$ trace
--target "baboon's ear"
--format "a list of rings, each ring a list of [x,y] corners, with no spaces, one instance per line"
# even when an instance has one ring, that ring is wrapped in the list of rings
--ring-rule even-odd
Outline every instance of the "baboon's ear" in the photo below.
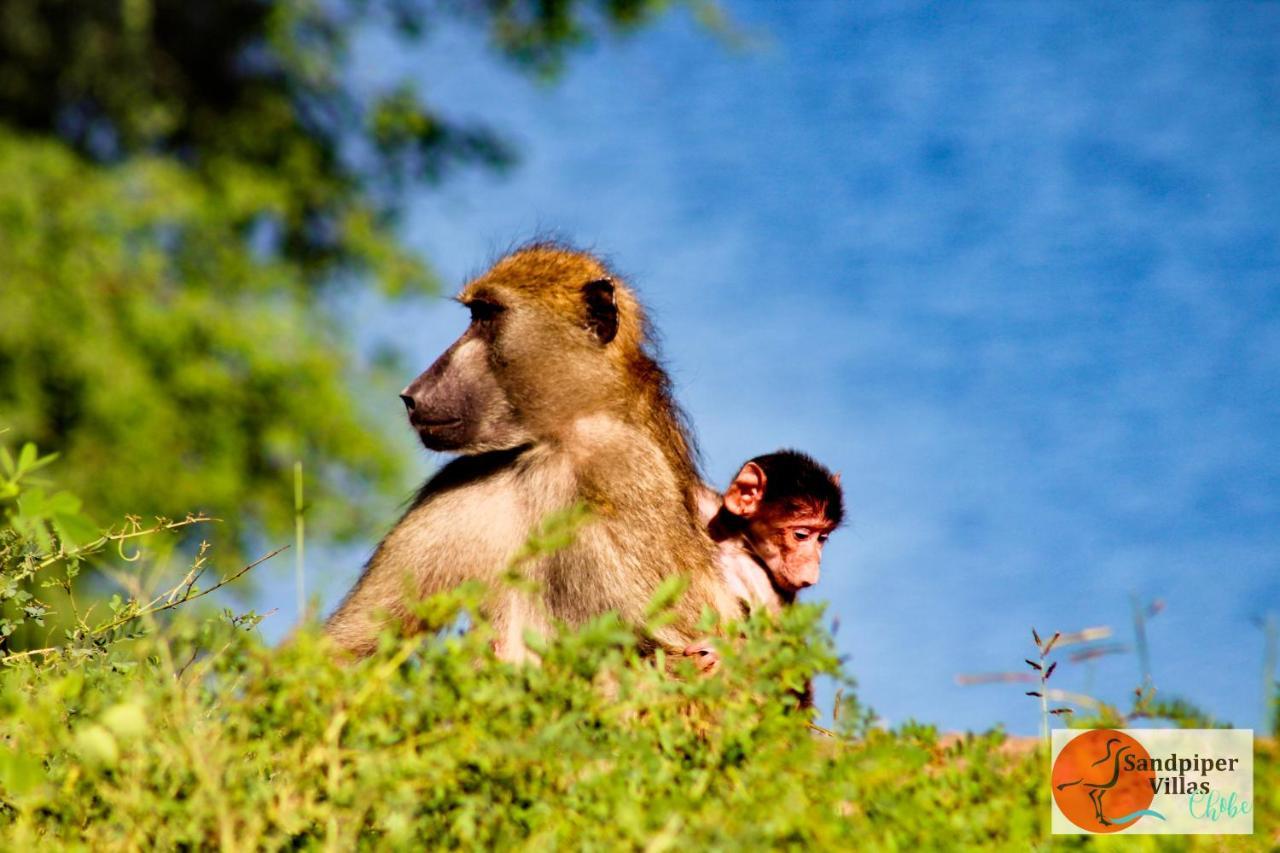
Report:
[[[618,313],[613,282],[607,278],[590,282],[582,287],[582,292],[586,308],[586,327],[601,344],[607,344],[613,340],[618,330]]]
[[[758,511],[764,499],[766,487],[766,476],[762,468],[752,460],[744,464],[723,496],[723,506],[735,515],[748,519]]]

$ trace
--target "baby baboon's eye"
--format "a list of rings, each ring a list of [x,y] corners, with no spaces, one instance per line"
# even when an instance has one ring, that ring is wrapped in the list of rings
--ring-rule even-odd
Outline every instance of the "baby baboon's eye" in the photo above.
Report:
[[[806,540],[811,536],[811,531],[807,528],[795,528],[792,533],[796,539],[802,541]]]

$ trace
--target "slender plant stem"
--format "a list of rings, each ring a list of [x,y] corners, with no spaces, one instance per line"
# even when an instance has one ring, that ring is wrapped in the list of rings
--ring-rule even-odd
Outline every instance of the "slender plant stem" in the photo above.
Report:
[[[289,546],[283,546],[244,566],[232,574],[225,577],[209,588],[192,592],[192,584],[184,581],[185,591],[180,597],[168,599],[163,605],[158,603],[165,595],[158,596],[139,610],[128,614],[87,631],[87,636],[92,637],[100,636],[132,621],[153,616],[208,595],[237,580],[248,572],[285,550]],[[0,664],[7,663],[33,656],[50,654],[64,651],[66,646],[53,646],[42,648],[32,649],[0,655]]]
[[[1040,672],[1040,699],[1042,723],[1041,733],[1046,749],[1050,750],[1050,728],[1048,708],[1047,685],[1047,679],[1045,674],[1046,662],[1046,656],[1042,645],[1039,653]]]
[[[305,533],[303,487],[303,464],[299,459],[294,466],[295,528],[295,574],[298,617],[300,621],[307,617],[307,610],[304,549]]]
[[[1135,633],[1135,644],[1141,671],[1141,684],[1144,689],[1151,688],[1153,684],[1146,633],[1146,619],[1142,604],[1137,594],[1133,593],[1131,597],[1131,601]]]
[[[1280,734],[1280,687],[1277,683],[1277,668],[1278,646],[1280,642],[1280,617],[1275,613],[1268,613],[1263,624],[1264,636],[1263,693],[1263,719],[1265,730],[1275,734]]]

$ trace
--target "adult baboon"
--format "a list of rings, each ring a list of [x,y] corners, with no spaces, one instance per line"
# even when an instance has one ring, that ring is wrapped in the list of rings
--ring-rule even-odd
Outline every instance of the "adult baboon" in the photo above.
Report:
[[[676,606],[676,619],[655,640],[677,652],[695,637],[694,626],[704,605],[724,608],[712,545],[696,515],[697,474],[689,435],[671,396],[670,381],[655,358],[644,313],[634,293],[595,256],[541,242],[513,252],[463,288],[457,299],[472,312],[468,330],[402,394],[411,421],[427,448],[463,454],[426,483],[409,510],[378,546],[356,585],[326,623],[327,632],[343,648],[358,656],[371,653],[386,616],[412,631],[411,601],[474,579],[496,582],[533,528],[549,513],[582,502],[592,515],[570,546],[526,568],[541,590],[534,598],[494,582],[486,614],[497,630],[497,654],[512,661],[524,658],[523,629],[550,630],[550,619],[576,625],[612,609],[632,625],[643,621],[643,609],[662,579],[681,572],[690,579],[689,590]]]

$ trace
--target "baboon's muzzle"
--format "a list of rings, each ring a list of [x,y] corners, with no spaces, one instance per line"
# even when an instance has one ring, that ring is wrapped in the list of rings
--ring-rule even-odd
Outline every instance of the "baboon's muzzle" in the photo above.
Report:
[[[469,437],[474,414],[467,388],[456,370],[449,370],[456,345],[451,347],[429,368],[399,394],[406,408],[410,423],[418,433],[421,440],[428,449],[444,451],[457,449],[465,445]]]

